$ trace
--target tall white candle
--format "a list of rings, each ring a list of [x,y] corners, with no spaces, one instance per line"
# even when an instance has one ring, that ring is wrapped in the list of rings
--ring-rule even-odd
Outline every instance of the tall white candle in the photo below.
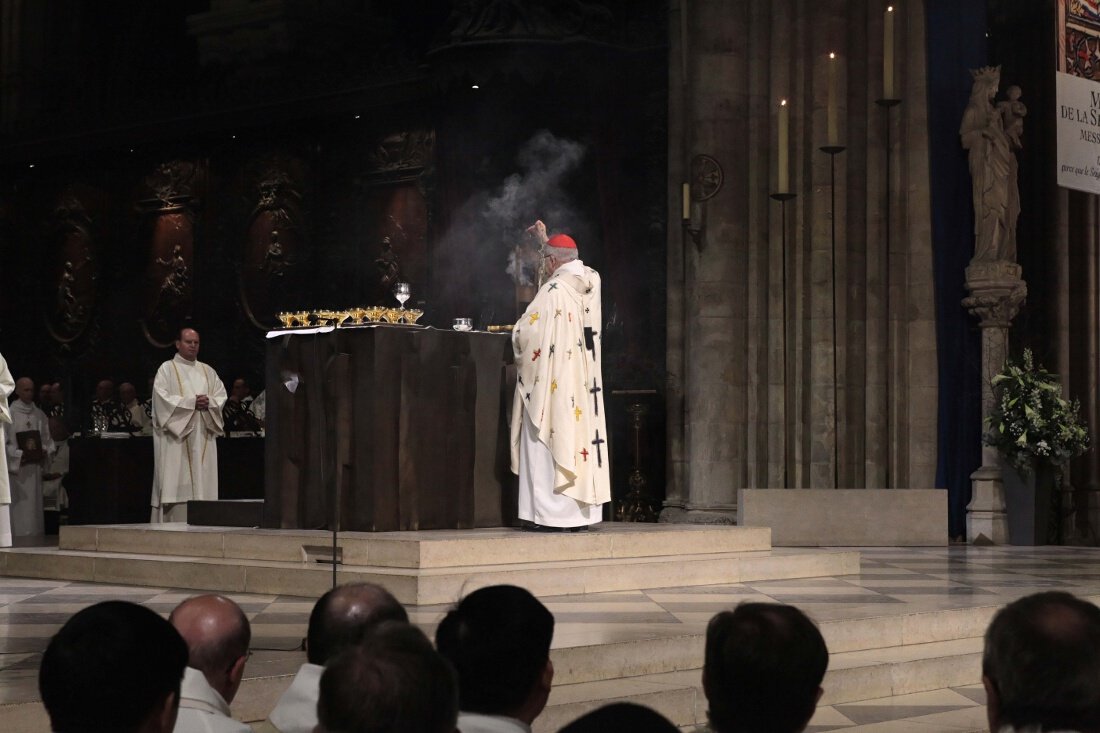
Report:
[[[777,184],[777,193],[789,193],[789,107],[786,99],[782,99],[780,103],[778,114],[778,157]]]
[[[894,25],[894,6],[890,5],[886,9],[884,16],[884,36],[883,99],[895,99],[894,76],[894,44],[895,40]]]
[[[690,193],[690,184],[686,182],[682,184],[682,219],[686,221],[690,219],[690,210],[691,206]]]
[[[833,147],[839,146],[838,116],[837,81],[837,68],[839,63],[835,52],[830,52],[827,65],[828,71],[827,96],[827,145]]]

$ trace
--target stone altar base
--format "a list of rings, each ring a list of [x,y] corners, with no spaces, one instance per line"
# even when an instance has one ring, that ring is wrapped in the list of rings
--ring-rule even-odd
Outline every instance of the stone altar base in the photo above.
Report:
[[[858,574],[860,553],[853,551],[772,550],[769,528],[607,523],[588,533],[532,533],[510,528],[374,533],[346,532],[339,535],[337,582],[368,581],[385,586],[405,605],[450,604],[475,588],[504,583],[524,586],[540,597],[544,596]],[[332,534],[326,531],[249,529],[166,524],[162,525],[95,525],[62,527],[59,548],[20,548],[0,553],[0,574],[7,576],[60,579],[226,592],[319,596],[332,586]]]
[[[877,546],[943,546],[947,544],[947,491],[937,489],[743,489],[738,492],[738,525],[746,527],[771,527],[774,546],[868,547]]]

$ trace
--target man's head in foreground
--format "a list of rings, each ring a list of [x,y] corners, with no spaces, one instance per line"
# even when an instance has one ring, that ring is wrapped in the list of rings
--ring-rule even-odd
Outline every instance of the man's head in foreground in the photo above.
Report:
[[[1045,592],[1021,598],[997,612],[986,632],[983,659],[983,681],[987,694],[987,712],[991,731],[1010,725],[1018,731],[1033,725],[1037,730],[1071,730],[1083,733],[1100,733],[1100,608],[1064,592]]]
[[[436,633],[436,642],[440,653],[453,665],[458,676],[461,712],[512,717],[530,725],[545,707],[552,683],[554,671],[549,655],[555,620],[550,611],[527,590],[509,584],[481,588],[466,596],[441,622]]]
[[[323,666],[339,653],[359,642],[371,628],[385,621],[408,622],[407,611],[387,590],[378,585],[369,583],[356,583],[339,586],[327,592],[317,601],[310,615],[306,640],[307,658],[310,663]]]
[[[120,733],[169,733],[175,725],[181,681],[188,656],[185,642],[170,624],[150,609],[124,601],[107,601],[89,607],[73,615],[51,640],[43,656],[39,674],[39,690],[55,733],[79,733],[83,731],[110,731]]]
[[[742,733],[765,730],[777,733],[795,733],[804,730],[814,712],[822,691],[820,686],[828,664],[828,652],[823,638],[814,623],[795,607],[768,603],[742,603],[735,610],[718,613],[709,623],[706,638],[703,685],[709,706],[708,712],[711,726],[717,733]]]
[[[458,711],[458,691],[453,670],[419,629],[401,622],[386,622],[375,628],[361,644],[352,647],[332,660],[321,677],[317,712],[319,723],[314,733],[349,733],[363,731],[374,733],[454,733]]]

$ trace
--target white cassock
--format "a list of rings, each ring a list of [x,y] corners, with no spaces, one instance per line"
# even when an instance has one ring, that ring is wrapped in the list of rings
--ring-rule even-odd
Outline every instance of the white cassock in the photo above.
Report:
[[[48,454],[54,450],[46,416],[36,405],[17,400],[10,405],[10,422],[4,424],[5,448],[10,496],[10,517],[11,533],[13,537],[44,535],[42,464],[33,463],[24,465],[22,460],[23,452],[19,447],[18,434],[28,431],[37,431],[40,448]]]
[[[11,497],[5,450],[0,453],[0,547],[10,547],[12,543],[10,512]],[[11,417],[8,402],[8,398],[14,390],[14,382],[5,360],[0,354],[0,427],[5,427],[11,423]]]
[[[129,414],[131,424],[140,429],[140,435],[144,436],[153,435],[152,425],[150,416],[146,414],[145,410],[141,403],[134,399],[129,405],[123,406]]]
[[[189,361],[178,355],[162,364],[156,375],[153,392],[153,416],[155,469],[151,505],[153,522],[186,521],[186,502],[190,500],[214,500],[218,498],[216,437],[224,434],[222,411],[227,395],[223,383],[211,367],[199,361]],[[204,393],[210,398],[207,411],[195,410],[196,396]]]
[[[578,527],[602,521],[602,504],[610,501],[610,478],[601,370],[601,287],[598,273],[576,259],[559,267],[538,292],[513,330],[513,347],[518,374],[511,426],[511,468],[519,477],[518,518],[548,527]],[[586,328],[590,329],[591,339],[586,337]]]

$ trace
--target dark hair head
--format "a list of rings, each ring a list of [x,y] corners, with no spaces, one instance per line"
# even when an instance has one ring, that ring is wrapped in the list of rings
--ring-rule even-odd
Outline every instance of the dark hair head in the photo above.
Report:
[[[1022,598],[1006,606],[996,614],[986,632],[983,659],[983,673],[995,688],[997,700],[996,712],[999,723],[1018,728],[1039,724],[1043,730],[1066,729],[1088,731],[1100,731],[1100,608],[1064,592],[1044,592]]]
[[[527,590],[511,585],[497,585],[478,590],[465,597],[441,622],[436,633],[436,643],[440,653],[450,661],[458,674],[461,709],[465,712],[500,715],[512,713],[526,701],[547,665],[555,620],[551,612]]]
[[[809,618],[794,606],[766,603],[742,603],[733,611],[721,612],[712,619],[707,627],[704,669],[704,684],[711,726],[721,733],[766,730],[782,733],[801,731],[815,711],[819,688],[828,664],[828,651],[821,633]]]
[[[317,710],[320,727],[327,733],[453,733],[458,713],[457,683],[452,668],[418,628],[398,622],[387,622],[376,627],[361,644],[344,651],[329,663],[321,677]]]
[[[184,641],[170,624],[149,608],[123,601],[108,601],[93,605],[73,615],[51,640],[43,656],[39,673],[39,690],[54,732],[63,733],[74,731],[114,731],[125,733],[138,730],[163,703],[167,695],[175,693],[178,701],[181,679],[189,656]]]
[[[650,708],[631,703],[615,703],[606,705],[579,718],[560,730],[559,733],[677,733],[679,729],[666,718]]]
[[[408,622],[407,612],[394,596],[379,585],[368,583],[358,583],[339,586],[325,593],[317,602],[311,612],[307,634],[307,658],[310,663],[323,666],[338,653],[362,640],[365,634],[378,624],[387,621]]]

